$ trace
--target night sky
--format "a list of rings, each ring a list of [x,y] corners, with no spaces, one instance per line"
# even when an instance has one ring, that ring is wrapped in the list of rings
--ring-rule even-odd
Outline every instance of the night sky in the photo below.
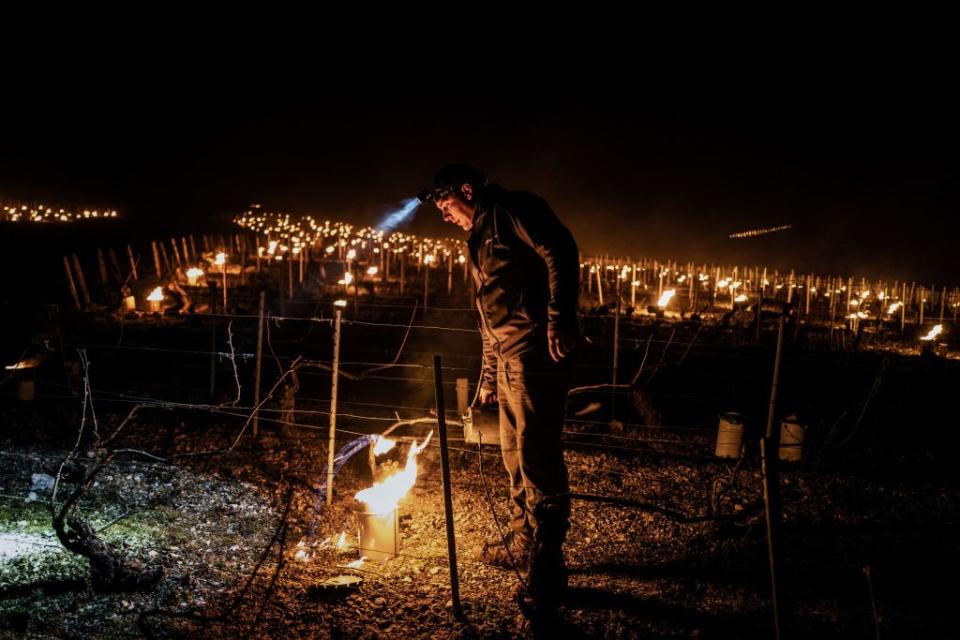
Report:
[[[129,88],[78,93],[75,85],[58,100],[21,101],[5,107],[0,197],[115,208],[137,224],[184,224],[243,211],[251,202],[268,208],[368,224],[429,184],[433,172],[448,161],[474,163],[507,188],[527,189],[545,197],[574,233],[583,251],[705,261],[718,260],[890,278],[905,277],[951,286],[960,283],[953,218],[957,192],[958,108],[941,78],[902,73],[895,80],[881,73],[845,77],[841,72],[827,82],[787,77],[677,79],[661,87],[639,77],[546,86],[484,76],[473,90],[435,91],[387,84],[318,91],[247,85],[166,82]],[[459,230],[442,225],[434,208],[422,208],[407,231],[456,235]],[[793,230],[752,239],[729,240],[730,232],[789,224]]]

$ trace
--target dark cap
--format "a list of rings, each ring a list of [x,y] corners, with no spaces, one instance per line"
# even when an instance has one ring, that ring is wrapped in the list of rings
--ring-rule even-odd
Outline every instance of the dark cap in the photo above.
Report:
[[[422,202],[435,201],[444,197],[464,184],[470,184],[476,191],[487,184],[487,178],[484,173],[473,167],[462,164],[452,164],[444,167],[435,174],[432,187],[419,193],[417,197]]]

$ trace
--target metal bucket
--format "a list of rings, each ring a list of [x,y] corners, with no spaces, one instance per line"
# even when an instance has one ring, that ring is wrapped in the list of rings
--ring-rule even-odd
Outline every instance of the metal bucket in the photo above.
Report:
[[[717,439],[715,451],[715,456],[722,458],[740,458],[741,452],[744,429],[744,422],[743,417],[735,413],[725,413],[720,415],[717,435]]]
[[[779,457],[781,461],[796,462],[802,461],[803,457],[803,447],[805,438],[806,426],[799,423],[795,416],[791,416],[781,421],[781,440],[779,450]]]
[[[464,428],[464,438],[466,443],[500,446],[499,409],[474,408],[470,407],[462,417]]]
[[[385,513],[374,513],[363,511],[357,511],[359,524],[358,542],[359,546],[359,555],[371,561],[385,561],[396,557],[399,553],[399,536],[398,511],[395,509]]]

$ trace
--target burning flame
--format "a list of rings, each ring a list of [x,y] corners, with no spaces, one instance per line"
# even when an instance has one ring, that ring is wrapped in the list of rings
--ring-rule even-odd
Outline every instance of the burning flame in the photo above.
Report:
[[[339,299],[334,302],[334,307],[345,308],[347,305],[347,301],[343,299]]]
[[[215,264],[219,266],[223,266],[226,261],[226,254],[222,252],[216,254],[215,260]]]
[[[346,538],[346,532],[341,532],[335,546],[338,551],[343,551],[348,549]]]
[[[900,302],[895,302],[891,304],[890,304],[887,310],[887,314],[890,315],[894,314],[899,308],[900,308],[901,304]]]
[[[374,266],[372,266],[367,269],[366,273],[371,276],[377,275],[378,271],[378,267]]]
[[[197,278],[205,274],[202,270],[196,267],[192,267],[187,271],[186,276]]]
[[[359,569],[363,564],[366,560],[366,557],[361,557],[359,559],[346,564],[345,567],[351,569]]]
[[[661,308],[665,308],[669,303],[669,302],[675,294],[675,289],[668,289],[663,292],[658,301],[657,306]]]
[[[154,288],[147,298],[148,301],[154,302],[158,302],[164,299],[162,287],[158,287]]]
[[[738,303],[740,303],[747,302],[748,298],[748,296],[744,294],[740,294],[735,297],[734,301]]]
[[[943,329],[941,324],[937,324],[924,336],[919,339],[922,341],[932,341],[942,333]]]
[[[432,431],[419,446],[415,441],[408,453],[405,468],[401,471],[366,489],[360,491],[354,496],[357,500],[366,504],[375,513],[387,513],[395,509],[399,500],[403,498],[415,484],[417,473],[417,457],[428,444],[432,435]]]
[[[355,259],[357,254],[355,249],[349,249],[345,257],[349,260],[353,260]]]

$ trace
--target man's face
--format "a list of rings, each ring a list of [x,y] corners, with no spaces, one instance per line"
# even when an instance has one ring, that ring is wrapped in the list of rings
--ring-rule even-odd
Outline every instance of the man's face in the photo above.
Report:
[[[474,217],[477,207],[473,199],[472,187],[468,184],[464,184],[459,191],[455,191],[434,201],[437,207],[441,211],[444,221],[452,223],[467,231],[472,229]]]

